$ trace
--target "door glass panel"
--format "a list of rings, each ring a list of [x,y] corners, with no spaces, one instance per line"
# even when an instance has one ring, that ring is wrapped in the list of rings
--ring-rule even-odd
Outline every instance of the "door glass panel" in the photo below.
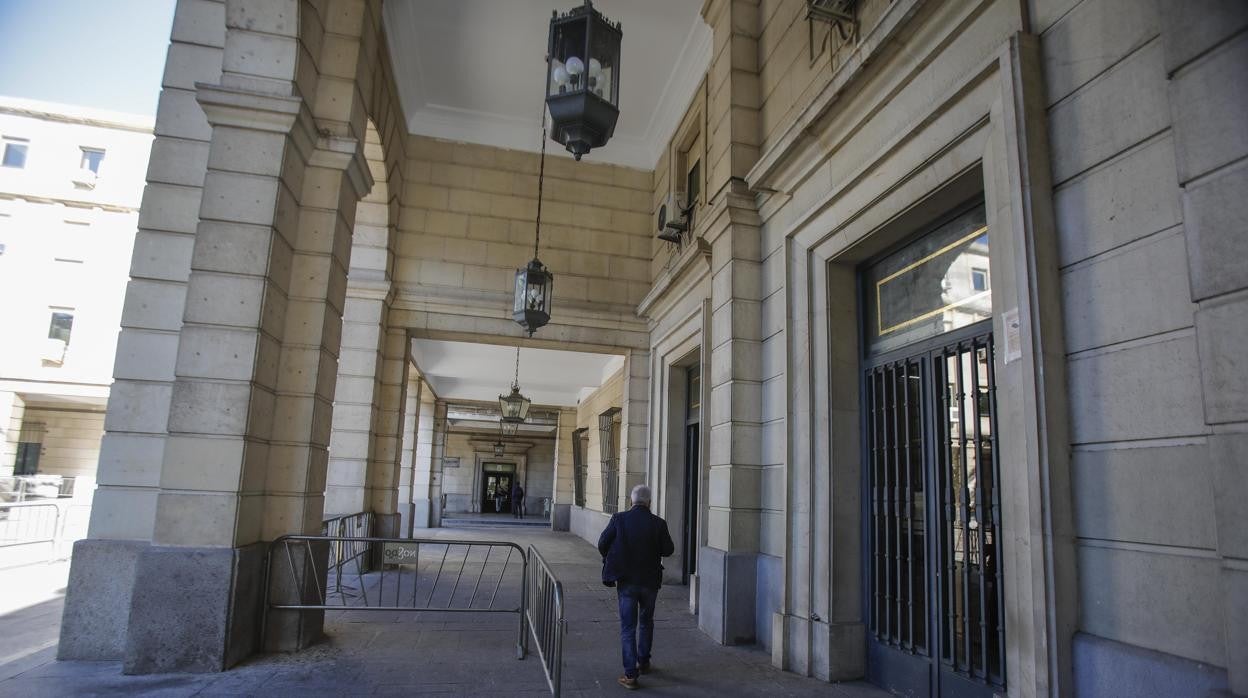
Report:
[[[989,318],[991,314],[989,243],[984,206],[980,204],[950,220],[916,241],[868,266],[862,271],[866,346],[869,355],[876,355]]]

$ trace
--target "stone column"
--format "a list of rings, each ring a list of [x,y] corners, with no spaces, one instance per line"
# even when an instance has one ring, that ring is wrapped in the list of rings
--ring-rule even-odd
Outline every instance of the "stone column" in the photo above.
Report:
[[[633,350],[626,356],[623,377],[623,395],[621,421],[621,457],[619,494],[620,498],[620,512],[632,507],[629,497],[633,487],[646,482],[649,415],[649,352]]]
[[[552,492],[551,527],[557,531],[569,531],[571,507],[574,502],[574,463],[573,448],[574,432],[577,428],[577,413],[575,408],[563,408],[558,411],[554,464],[554,474]]]
[[[417,439],[423,381],[417,372],[409,367],[407,386],[405,394],[400,445],[398,511],[400,516],[399,536],[412,538],[415,490],[414,483],[414,472],[416,463]]]
[[[413,454],[412,493],[412,530],[428,528],[434,525],[433,514],[437,500],[433,493],[434,476],[432,455],[433,451],[436,396],[428,383],[421,379],[418,414],[415,427],[415,448]]]
[[[381,360],[381,349],[386,303],[391,291],[388,281],[349,281],[343,317],[342,344],[337,372],[329,464],[325,494],[325,515],[349,514],[368,510],[367,484],[375,406],[378,393],[378,365]]]
[[[195,100],[195,80],[219,80],[225,39],[225,3],[218,0],[177,0],[155,123],[155,130],[122,316],[97,475],[88,539],[76,542],[64,610],[58,654],[59,659],[119,660],[123,656],[138,552],[149,543],[153,531],[176,356],[212,130]]]
[[[759,9],[757,0],[712,0],[703,7],[703,16],[715,35],[708,90],[708,227],[704,237],[711,245],[712,292],[710,334],[710,400],[702,421],[708,430],[706,518],[707,546],[698,551],[699,628],[725,645],[755,641],[756,583],[763,465],[761,405],[761,253],[760,222],[752,197],[742,183],[759,154],[758,112],[759,102],[758,51]]]
[[[442,479],[443,481],[442,465],[445,451],[447,424],[447,403],[439,398],[434,404],[431,432],[429,460],[430,465],[429,486],[430,508],[429,527],[440,527],[443,508]]]
[[[398,535],[399,527],[398,496],[400,460],[401,431],[406,393],[410,344],[406,331],[398,328],[387,328],[383,338],[370,440],[370,457],[367,480],[367,510],[374,512],[376,535],[386,537]]]

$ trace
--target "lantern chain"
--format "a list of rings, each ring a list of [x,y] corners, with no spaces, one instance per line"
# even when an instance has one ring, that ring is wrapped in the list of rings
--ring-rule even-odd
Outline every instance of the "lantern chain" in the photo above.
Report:
[[[540,227],[544,179],[544,166],[546,151],[547,132],[546,115],[546,105],[543,99],[541,110],[541,117],[542,131],[539,162],[539,176],[534,253],[534,259],[538,259],[538,255],[540,240]],[[544,85],[543,92],[546,89]]]
[[[517,344],[516,351],[515,366],[515,370],[513,380],[513,390],[519,390],[518,376],[518,372],[520,356],[520,346]]]

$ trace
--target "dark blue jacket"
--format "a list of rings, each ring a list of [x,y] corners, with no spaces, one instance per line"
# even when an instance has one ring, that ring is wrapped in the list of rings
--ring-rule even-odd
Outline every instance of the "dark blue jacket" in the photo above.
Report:
[[[659,559],[674,554],[674,546],[664,519],[651,513],[647,507],[638,505],[628,511],[615,514],[600,537],[598,548],[604,559],[602,578],[603,582],[634,584],[656,589],[661,586],[663,568]]]

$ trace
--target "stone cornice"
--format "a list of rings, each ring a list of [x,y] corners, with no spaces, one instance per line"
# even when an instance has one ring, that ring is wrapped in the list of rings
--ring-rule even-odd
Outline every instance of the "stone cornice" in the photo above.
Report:
[[[260,93],[239,88],[196,82],[196,98],[212,127],[223,126],[285,134],[291,131],[303,106],[303,98]]]
[[[367,165],[358,138],[347,136],[334,135],[323,129],[319,129],[320,133],[309,157],[309,166],[341,170],[345,173],[357,198],[361,199],[369,193],[374,183],[374,179]]]
[[[677,258],[676,263],[659,274],[649,291],[636,308],[636,312],[639,317],[652,318],[662,315],[662,308],[668,304],[664,302],[671,294],[687,292],[692,283],[684,283],[688,278],[698,279],[710,270],[711,244],[704,238],[699,236],[683,249]]]

